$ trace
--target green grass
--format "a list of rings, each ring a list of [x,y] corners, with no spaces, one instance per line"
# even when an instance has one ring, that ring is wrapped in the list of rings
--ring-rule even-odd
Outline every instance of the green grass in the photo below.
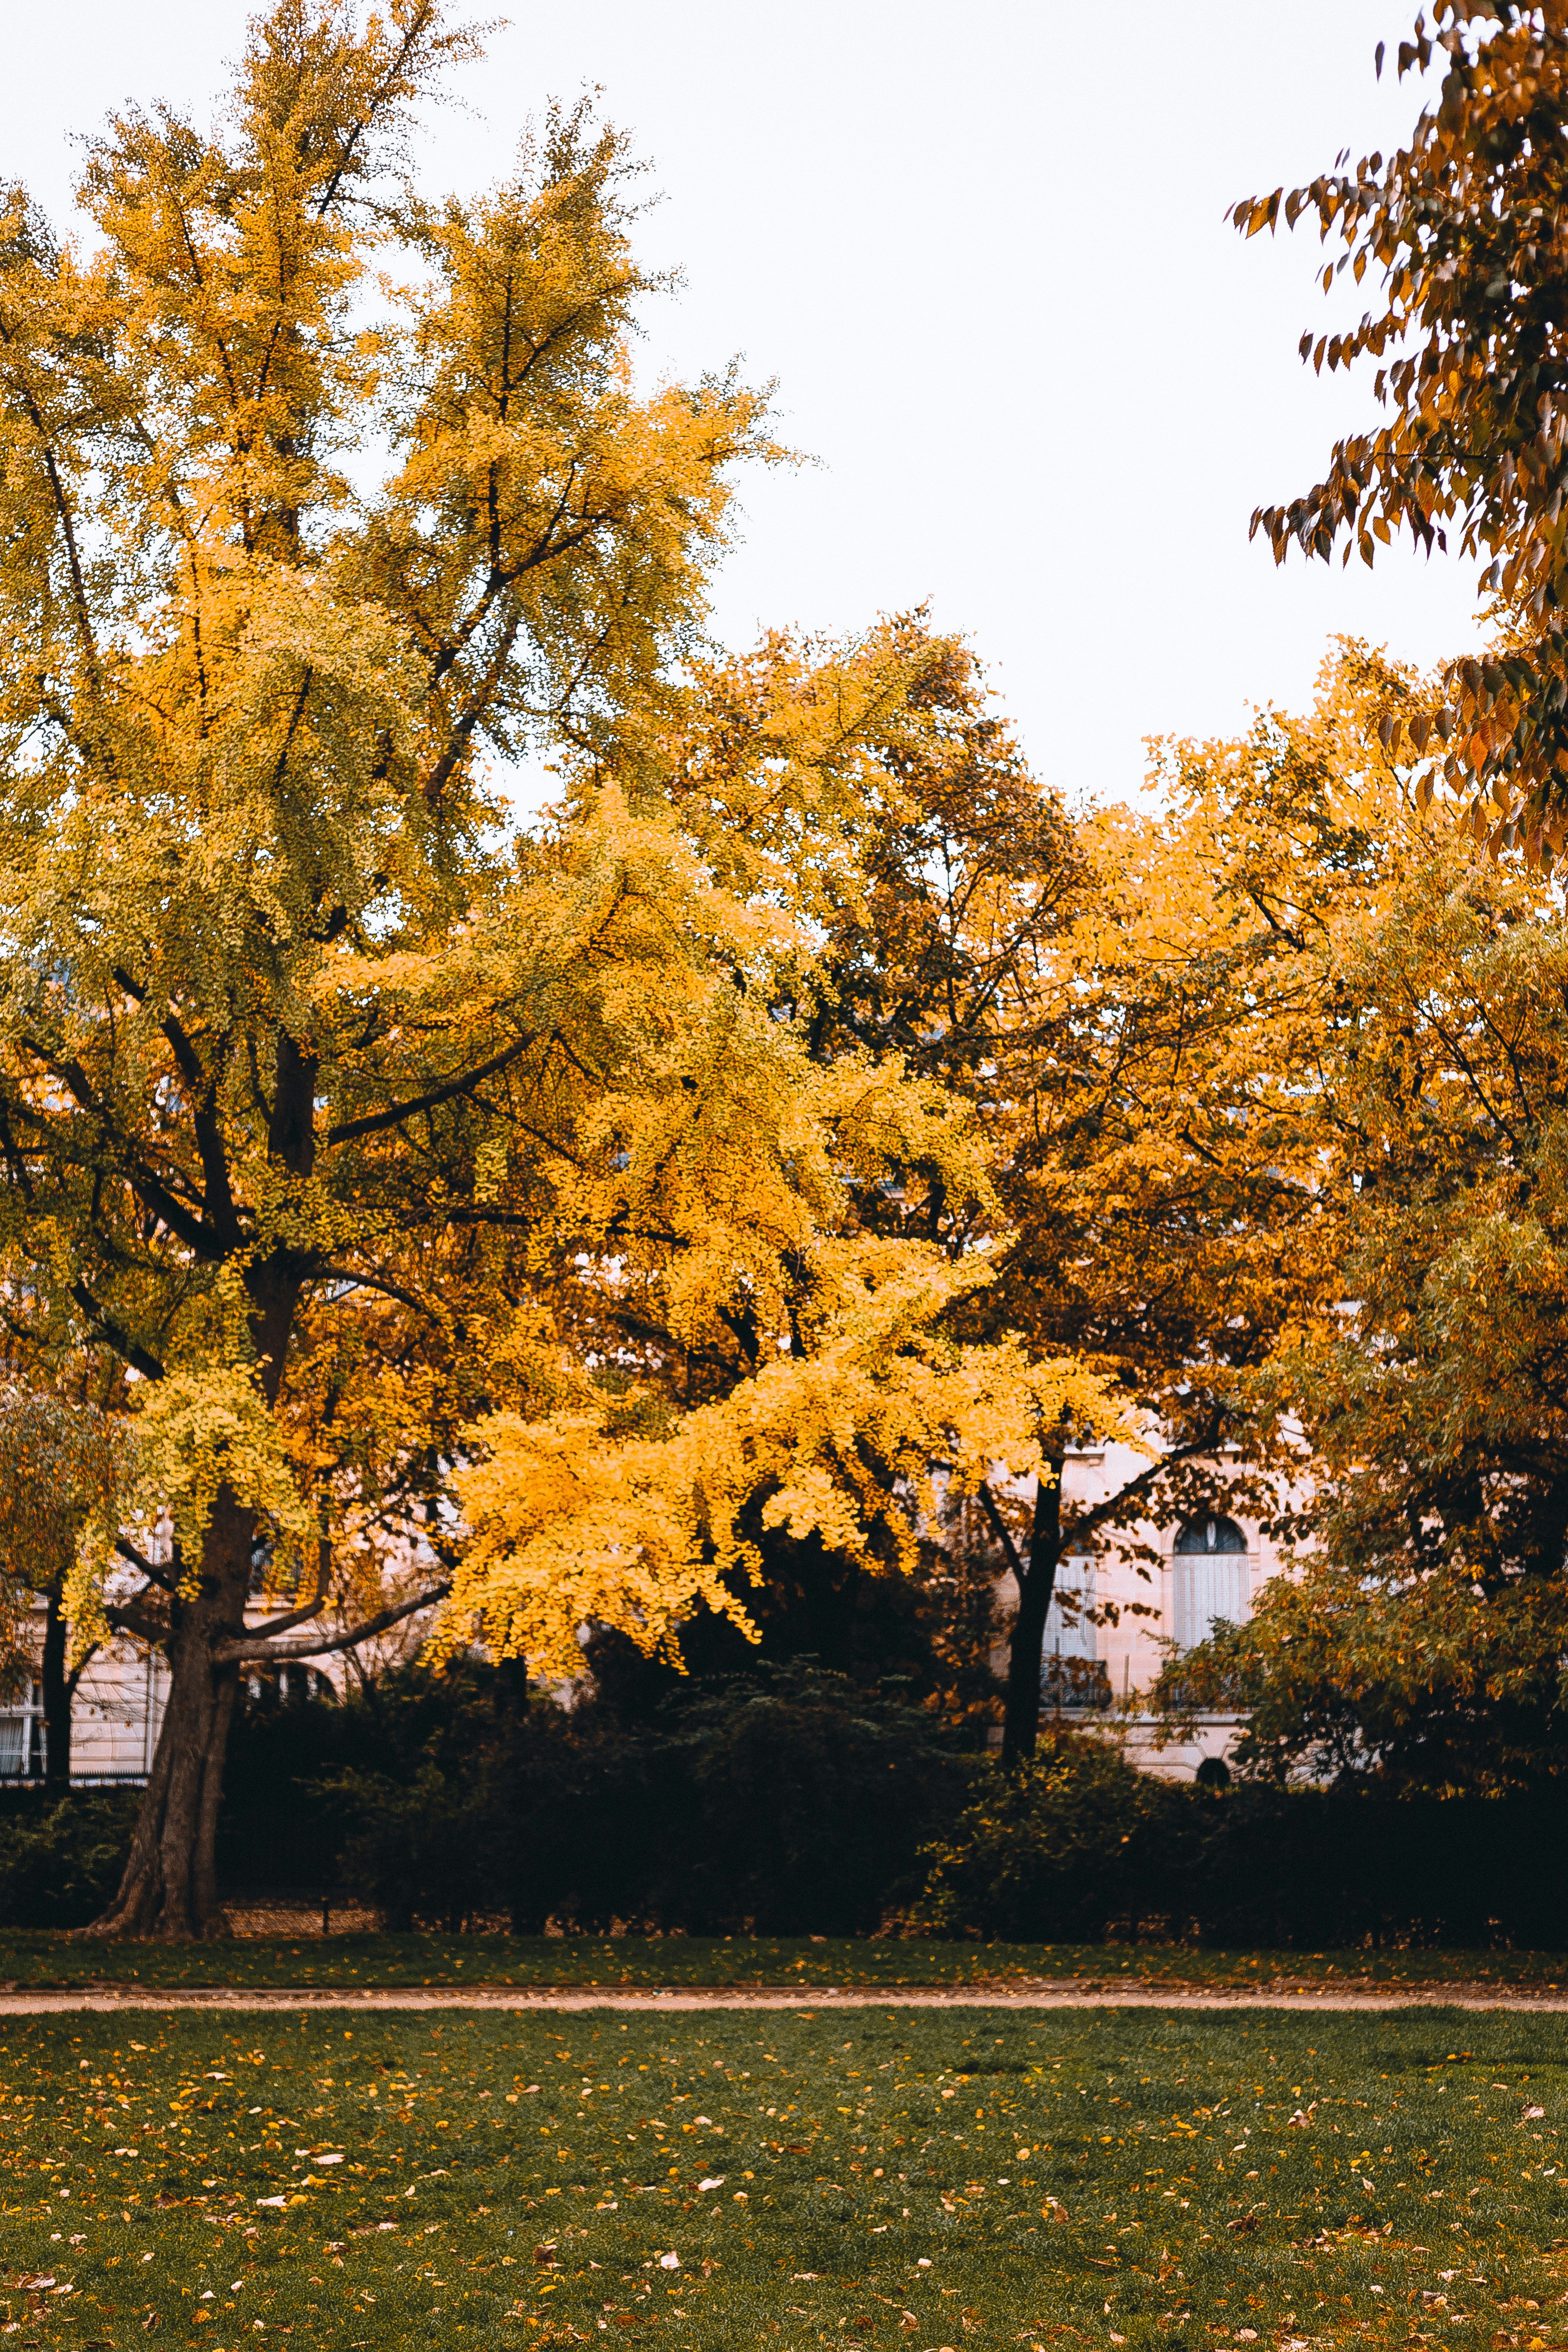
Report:
[[[634,1989],[655,1986],[759,1984],[844,1988],[1053,1980],[1233,1987],[1277,1979],[1347,1979],[1388,1987],[1482,1981],[1548,1989],[1568,1988],[1568,1954],[1497,1951],[1214,1951],[1182,1946],[1108,1947],[795,1937],[521,1937],[503,1935],[343,1935],[247,1938],[195,1946],[86,1942],[56,1932],[0,1933],[0,1982],[40,1989],[127,1983],[153,1989],[416,1987],[471,1984]]]
[[[231,2352],[288,2335],[321,2352],[601,2343],[629,2336],[711,2352],[745,2347],[1101,2345],[1207,2351],[1350,2345],[1558,2346],[1568,2339],[1568,2192],[1557,2155],[1568,2117],[1568,2019],[1515,2015],[904,2011],[836,2013],[360,2015],[157,2013],[12,2018],[0,2053],[0,2324],[9,2342],[126,2352],[153,2339]]]

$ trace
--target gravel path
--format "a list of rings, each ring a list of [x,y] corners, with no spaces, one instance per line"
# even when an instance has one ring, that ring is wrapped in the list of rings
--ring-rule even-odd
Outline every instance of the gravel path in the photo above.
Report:
[[[826,1989],[800,1991],[776,1987],[670,1988],[645,1991],[576,1986],[563,1988],[462,1987],[335,1989],[160,1989],[100,1984],[79,1989],[11,1989],[0,1993],[0,2014],[172,2010],[279,2011],[357,2010],[509,2011],[783,2010],[799,2013],[826,2010],[982,2008],[1011,2009],[1299,2010],[1382,2012],[1419,2008],[1568,2013],[1568,1991],[1494,1989],[1477,1981],[1414,1989],[1284,1981],[1247,1989],[1130,1987],[1082,1981],[1043,1980],[1034,1984]]]

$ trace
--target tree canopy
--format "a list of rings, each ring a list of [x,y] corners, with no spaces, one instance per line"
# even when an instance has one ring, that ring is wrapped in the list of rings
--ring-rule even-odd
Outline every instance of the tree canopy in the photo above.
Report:
[[[668,1651],[699,1601],[742,1618],[756,1517],[895,1567],[931,1483],[1038,1467],[1040,1422],[1101,1408],[1101,1389],[1072,1361],[959,1329],[954,1311],[991,1277],[983,1213],[994,1191],[972,1107],[910,1054],[910,1019],[813,1035],[820,924],[854,925],[879,886],[861,856],[867,778],[887,823],[923,824],[916,780],[991,757],[971,656],[909,623],[838,649],[773,644],[739,664],[704,647],[704,579],[724,540],[735,466],[775,457],[762,399],[731,373],[641,394],[627,356],[637,302],[653,289],[632,252],[634,160],[586,108],[549,113],[510,182],[480,200],[430,202],[405,168],[417,107],[474,41],[421,0],[359,26],[339,9],[285,0],[256,22],[219,130],[132,110],[89,144],[81,193],[98,246],[58,245],[21,189],[8,194],[0,270],[0,1309],[22,1382],[68,1387],[116,1430],[115,1474],[88,1519],[69,1601],[78,1643],[124,1630],[167,1650],[174,1688],[126,1883],[105,1927],[196,1933],[216,1917],[211,1841],[240,1668],[323,1654],[444,1601],[446,1633],[565,1672],[588,1620]],[[525,751],[555,764],[560,803],[535,827],[512,821],[507,774]],[[913,1187],[970,1223],[964,1246],[888,1210]]]
[[[1490,651],[1450,665],[1442,689],[1408,718],[1408,757],[1423,794],[1443,787],[1466,795],[1476,836],[1550,860],[1568,838],[1568,549],[1562,508],[1568,449],[1568,350],[1563,339],[1568,222],[1568,12],[1559,0],[1435,0],[1397,48],[1397,72],[1426,72],[1436,54],[1445,59],[1439,98],[1421,113],[1406,147],[1336,164],[1305,186],[1238,202],[1234,222],[1247,236],[1310,216],[1340,251],[1321,271],[1325,293],[1348,271],[1358,288],[1370,269],[1384,288],[1381,305],[1335,331],[1303,334],[1300,352],[1319,371],[1374,360],[1373,393],[1388,421],[1337,442],[1325,478],[1300,498],[1259,509],[1253,519],[1282,562],[1291,546],[1327,561],[1336,546],[1373,565],[1378,546],[1406,531],[1418,545],[1478,556],[1500,629]]]

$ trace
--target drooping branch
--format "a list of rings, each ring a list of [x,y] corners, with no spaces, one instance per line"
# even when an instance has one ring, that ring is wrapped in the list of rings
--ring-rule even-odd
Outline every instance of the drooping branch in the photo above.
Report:
[[[87,1647],[65,1678],[65,1692],[68,1699],[74,1699],[86,1668],[99,1653],[100,1644],[92,1643]]]

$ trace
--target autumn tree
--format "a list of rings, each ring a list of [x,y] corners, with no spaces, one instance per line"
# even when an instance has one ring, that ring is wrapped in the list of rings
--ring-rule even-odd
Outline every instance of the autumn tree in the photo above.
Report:
[[[1332,730],[1353,731],[1387,681],[1348,660],[1317,740],[1268,723],[1246,751],[1173,747],[1168,813],[1154,819],[1113,813],[1074,818],[1029,772],[969,650],[911,618],[838,649],[775,637],[749,657],[708,670],[682,735],[660,740],[657,762],[679,824],[732,884],[799,910],[812,950],[799,969],[781,971],[782,1006],[826,1066],[850,1054],[890,1051],[970,1108],[990,1183],[951,1188],[930,1160],[896,1160],[858,1192],[857,1217],[877,1234],[934,1244],[956,1269],[981,1260],[994,1274],[955,1306],[955,1327],[973,1342],[1005,1342],[1032,1362],[1091,1362],[1104,1384],[1098,1424],[1065,1390],[1060,1418],[1039,1424],[1043,1473],[1022,1493],[1004,1480],[977,1480],[945,1528],[954,1555],[984,1539],[1016,1585],[1005,1717],[1005,1754],[1028,1754],[1039,1723],[1043,1646],[1060,1560],[1075,1548],[1137,1545],[1143,1520],[1187,1517],[1221,1500],[1272,1509],[1278,1432],[1249,1402],[1248,1380],[1330,1278],[1317,1249],[1316,1137],[1300,1112],[1300,1070],[1312,1066],[1318,1013],[1306,937],[1331,915],[1333,867],[1371,885],[1373,847],[1339,823],[1329,789]],[[1146,1463],[1121,1491],[1088,1508],[1063,1509],[1062,1464],[1119,1414],[1149,1441]],[[1222,803],[1205,763],[1245,763],[1247,792]],[[1244,1479],[1224,1449],[1240,1445],[1252,1466]]]
[[[1273,1580],[1249,1623],[1221,1633],[1181,1662],[1170,1696],[1181,1706],[1243,1699],[1250,1714],[1237,1753],[1248,1769],[1285,1777],[1298,1771],[1446,1792],[1516,1787],[1565,1767],[1563,1662],[1568,1652],[1568,1380],[1562,1351],[1568,1274],[1568,1031],[1564,934],[1554,893],[1538,876],[1499,868],[1468,838],[1423,820],[1409,801],[1378,782],[1366,743],[1345,742],[1333,763],[1343,817],[1385,845],[1380,892],[1347,894],[1314,944],[1321,1045],[1310,1088],[1321,1142],[1321,1198],[1339,1279],[1331,1307],[1287,1335],[1257,1386],[1260,1402],[1290,1417],[1310,1474],[1279,1528],[1296,1547],[1296,1573]]]
[[[994,1279],[984,1241],[1000,1216],[979,1071],[1003,971],[1057,921],[1074,854],[1062,812],[1033,784],[987,707],[972,655],[908,621],[836,647],[773,636],[752,657],[692,665],[688,687],[656,726],[630,719],[573,770],[578,801],[600,789],[607,762],[668,817],[732,900],[773,926],[777,947],[744,990],[735,1035],[760,1023],[792,1075],[785,1087],[735,1051],[700,1090],[716,1120],[687,1244],[622,1259],[583,1258],[568,1281],[579,1344],[616,1373],[562,1417],[496,1414],[469,1431],[472,1457],[458,1482],[471,1538],[453,1588],[453,1620],[468,1610],[503,1649],[569,1559],[623,1583],[627,1563],[702,1556],[718,1580],[706,1602],[766,1580],[770,1556],[809,1542],[841,1587],[866,1574],[914,1574],[946,1522],[949,1493],[970,1494],[999,1465],[1039,1465],[1039,1434],[1074,1409],[1117,1420],[1117,1406],[1067,1353],[1020,1349],[1005,1328],[968,1329],[970,1304]],[[627,1129],[617,1134],[628,1203],[651,1179],[672,1200],[668,1152]],[[931,1028],[961,1003],[963,1034],[951,1057],[931,1050]],[[720,1286],[702,1273],[715,1243],[730,1270]],[[630,1229],[653,1232],[640,1206]]]
[[[952,1318],[988,1269],[870,1224],[857,1206],[909,1166],[965,1202],[991,1184],[972,1118],[937,1083],[868,1051],[815,1059],[780,991],[803,957],[798,912],[676,818],[667,759],[706,724],[698,635],[737,459],[769,455],[759,402],[731,377],[637,395],[626,341],[647,278],[633,258],[626,147],[583,112],[551,116],[512,183],[473,203],[425,201],[402,169],[412,110],[472,42],[419,0],[358,28],[339,11],[287,0],[255,26],[220,131],[132,111],[89,146],[81,199],[101,241],[89,257],[58,244],[17,190],[0,260],[0,724],[5,739],[0,1004],[3,1304],[16,1360],[51,1379],[81,1368],[126,1440],[117,1482],[82,1529],[68,1604],[78,1645],[121,1629],[167,1652],[172,1691],[124,1883],[100,1932],[203,1933],[218,1917],[212,1860],[225,1744],[241,1670],[346,1649],[444,1601],[441,1637],[568,1673],[586,1622],[668,1654],[700,1602],[742,1620],[757,1519],[898,1564],[914,1546],[935,1463],[960,1479],[1037,1464],[1039,1421],[1100,1392],[1074,1366],[962,1339]],[[856,739],[828,759],[805,719],[795,747],[768,754],[806,824],[868,755]],[[499,780],[530,743],[560,765],[562,805],[532,832],[510,823]]]
[[[1490,651],[1450,665],[1442,694],[1414,715],[1406,754],[1422,793],[1442,787],[1466,796],[1475,836],[1549,857],[1562,851],[1568,817],[1568,554],[1560,516],[1568,466],[1568,358],[1560,327],[1568,289],[1568,11],[1560,0],[1434,0],[1396,50],[1397,73],[1426,72],[1436,55],[1444,59],[1440,94],[1420,115],[1406,147],[1337,164],[1305,186],[1237,203],[1233,219],[1247,236],[1311,218],[1335,254],[1321,269],[1325,293],[1348,271],[1356,288],[1371,271],[1381,302],[1336,331],[1304,332],[1300,353],[1319,371],[1373,361],[1373,392],[1386,421],[1336,443],[1325,478],[1302,497],[1258,509],[1252,519],[1281,562],[1293,546],[1309,558],[1374,561],[1377,548],[1405,531],[1424,550],[1449,548],[1479,561],[1500,629]]]
[[[707,866],[739,894],[788,909],[797,942],[775,972],[773,1013],[799,1033],[814,1066],[890,1057],[968,1108],[989,1163],[997,1055],[1016,1056],[1018,1039],[1003,1035],[1020,969],[1048,954],[1077,912],[1087,869],[1068,811],[1030,772],[972,648],[910,614],[840,644],[774,632],[752,653],[697,663],[679,719],[639,744],[639,766]],[[886,1564],[752,1524],[767,1573],[755,1606],[764,1642],[799,1637],[846,1669],[858,1625],[892,1643],[880,1670],[912,1671],[887,1612],[921,1620],[931,1643],[921,1669],[954,1710],[989,1714],[995,1705],[988,1661],[997,1633],[989,1540],[975,1541],[976,1512],[960,1504],[926,1521],[921,1573],[889,1584]],[[927,1152],[879,1164],[853,1190],[853,1215],[866,1231],[936,1247],[957,1268],[994,1241],[1000,1205],[988,1184],[952,1186],[938,1158]],[[731,1655],[734,1643],[721,1633],[710,1651]]]
[[[1337,789],[1347,745],[1373,762],[1389,791],[1394,772],[1374,730],[1392,702],[1383,667],[1350,651],[1334,667],[1312,724],[1294,727],[1268,715],[1243,743],[1166,746],[1163,807],[1154,815],[1111,812],[1084,822],[1079,839],[1089,877],[1070,931],[1014,974],[991,1084],[997,1187],[1010,1226],[994,1283],[974,1299],[977,1325],[992,1318],[1033,1355],[1068,1353],[1094,1370],[1148,1444],[1143,1465],[1099,1502],[1064,1504],[1061,1471],[1069,1449],[1101,1433],[1068,1418],[1046,1436],[1047,1474],[1027,1498],[989,1485],[981,1496],[1020,1593],[1008,1669],[1006,1753],[1030,1753],[1039,1723],[1041,1649],[1062,1558],[1115,1549],[1152,1581],[1159,1558],[1145,1531],[1220,1507],[1271,1517],[1296,1463],[1258,1379],[1280,1344],[1318,1316],[1339,1285],[1313,1079],[1321,1054],[1323,943],[1349,914],[1382,891],[1386,852]]]
[[[618,698],[657,698],[659,670],[700,609],[702,567],[721,540],[729,462],[759,445],[757,403],[732,383],[634,397],[624,363],[629,310],[647,281],[630,257],[624,145],[581,115],[552,118],[513,183],[476,203],[428,205],[398,173],[411,110],[470,41],[417,0],[358,31],[339,12],[286,2],[254,27],[220,137],[163,111],[125,114],[89,146],[80,197],[101,241],[90,257],[56,243],[19,190],[8,199],[0,290],[5,961],[0,981],[0,1129],[13,1345],[55,1361],[84,1352],[113,1372],[111,1404],[136,1408],[129,1482],[100,1526],[78,1613],[167,1647],[174,1691],[125,1885],[107,1927],[192,1933],[214,1916],[211,1856],[225,1734],[241,1666],[349,1643],[438,1595],[447,1576],[439,1468],[487,1383],[474,1301],[493,1288],[486,1236],[519,1212],[503,1199],[510,1139],[532,1129],[554,1140],[582,1110],[578,1065],[619,1027],[636,1061],[626,994],[660,963],[659,1053],[706,947],[666,924],[669,845],[605,816],[547,865],[501,840],[484,768],[544,725],[586,732]],[[377,321],[368,271],[399,255],[410,277]],[[380,484],[356,488],[345,462],[377,442],[391,453]],[[281,1595],[260,1625],[245,1622],[253,1580]]]

